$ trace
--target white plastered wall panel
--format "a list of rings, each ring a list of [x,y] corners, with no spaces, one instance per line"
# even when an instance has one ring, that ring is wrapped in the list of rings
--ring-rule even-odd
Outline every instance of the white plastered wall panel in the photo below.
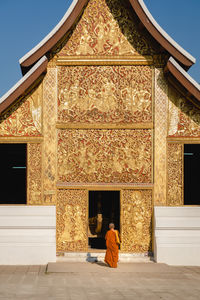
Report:
[[[55,206],[0,206],[0,265],[34,265],[45,264],[56,261],[56,210]]]
[[[200,266],[200,207],[155,207],[154,210],[155,239],[154,242],[154,255],[156,262],[161,263],[166,263],[170,265]]]

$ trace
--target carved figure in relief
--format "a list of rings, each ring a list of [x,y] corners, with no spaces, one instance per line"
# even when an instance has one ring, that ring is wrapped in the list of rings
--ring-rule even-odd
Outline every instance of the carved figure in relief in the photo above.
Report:
[[[110,110],[114,110],[116,106],[116,99],[115,94],[114,94],[116,89],[115,84],[111,81],[107,80],[109,79],[105,77],[103,80],[103,84],[101,93],[101,97],[104,103],[103,108],[104,106],[104,111],[108,112]]]
[[[137,92],[135,96],[135,104],[137,107],[139,111],[148,111],[149,103],[149,99],[151,96],[151,95],[148,91],[143,89],[143,85],[141,84],[139,84],[138,87]]]
[[[82,210],[80,206],[78,205],[77,204],[74,208],[74,218],[76,221],[74,231],[75,229],[74,241],[79,241],[80,239],[80,241],[85,239],[85,236],[83,230],[79,230],[84,228],[84,220],[81,218],[83,217],[82,214]]]
[[[32,95],[31,100],[33,101],[30,101],[30,110],[32,114],[33,121],[35,126],[38,130],[39,132],[41,129],[41,99],[39,94],[37,92],[36,95],[33,97]]]
[[[100,53],[104,53],[105,49],[104,51],[104,44],[106,40],[105,38],[106,32],[106,25],[104,20],[102,16],[100,15],[99,19],[99,23],[98,24],[97,23],[95,28],[94,31],[95,34],[97,39],[97,43],[96,47],[98,52]]]
[[[79,81],[77,80],[75,80],[74,84],[72,84],[69,90],[68,96],[65,103],[63,104],[67,107],[65,108],[71,108],[69,109],[73,108],[73,107],[76,103],[79,98],[79,87],[80,89]]]
[[[119,160],[119,156],[117,152],[116,152],[113,158],[113,171],[115,172],[119,172],[120,174],[123,170],[123,166],[121,162]]]
[[[65,225],[64,230],[62,234],[59,239],[59,240],[63,242],[63,243],[70,242],[73,240],[71,234],[71,233],[73,230],[73,225],[71,221],[73,217],[74,213],[73,215],[73,210],[71,205],[67,205],[65,208],[65,213],[63,214],[63,218],[65,221]]]
[[[95,89],[89,88],[88,91],[88,109],[91,110],[96,109],[94,108],[101,110],[103,109],[102,101],[101,97],[100,99],[97,99]]]
[[[80,43],[77,49],[76,54],[79,55],[90,55],[95,54],[92,52],[94,52],[92,47],[90,46],[92,42],[92,39],[87,29],[86,28],[85,26],[83,29],[83,34],[82,34],[80,39]]]
[[[177,133],[178,129],[179,117],[179,112],[177,107],[170,101],[169,102],[169,135],[173,135]]]
[[[185,98],[184,98],[174,89],[170,88],[169,91],[169,123],[168,134],[171,136],[187,136],[196,137],[200,136],[200,113],[198,108],[196,107]]]
[[[122,101],[126,104],[126,109],[132,112],[133,114],[138,111],[143,112],[148,112],[149,108],[149,100],[151,96],[151,94],[146,90],[144,90],[142,85],[135,85],[135,87],[126,87],[125,89],[121,90],[121,98],[126,101]]]

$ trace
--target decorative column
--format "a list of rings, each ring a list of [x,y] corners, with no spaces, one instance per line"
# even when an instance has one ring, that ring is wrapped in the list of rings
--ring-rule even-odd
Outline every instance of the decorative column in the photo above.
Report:
[[[43,93],[44,111],[44,152],[43,150],[44,158],[44,164],[43,168],[44,176],[44,204],[56,204],[56,191],[57,157],[57,149],[56,130],[57,108],[57,71],[55,67],[53,68],[48,68],[47,73],[44,79],[44,89]]]
[[[163,70],[155,68],[155,133],[154,144],[155,142],[154,155],[154,205],[166,205],[166,185],[167,155],[166,157],[167,149],[167,145],[166,141],[167,133],[168,98],[168,86],[163,74]]]

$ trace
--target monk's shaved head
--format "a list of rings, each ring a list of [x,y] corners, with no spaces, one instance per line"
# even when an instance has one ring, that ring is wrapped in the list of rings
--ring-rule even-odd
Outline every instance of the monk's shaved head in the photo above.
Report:
[[[110,223],[109,226],[110,229],[114,229],[115,227],[114,223]]]

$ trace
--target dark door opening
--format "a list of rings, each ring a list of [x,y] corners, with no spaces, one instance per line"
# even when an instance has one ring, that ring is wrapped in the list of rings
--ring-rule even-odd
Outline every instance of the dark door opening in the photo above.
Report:
[[[115,228],[120,231],[120,191],[89,191],[89,227],[88,232],[89,244],[89,248],[94,249],[106,249],[105,239],[105,235],[111,222],[115,224]]]
[[[200,205],[200,201],[199,182],[200,162],[200,144],[185,144],[184,147],[184,204],[187,205]]]
[[[26,144],[0,144],[0,164],[1,170],[0,193],[1,193],[0,200],[0,204],[26,204]]]

